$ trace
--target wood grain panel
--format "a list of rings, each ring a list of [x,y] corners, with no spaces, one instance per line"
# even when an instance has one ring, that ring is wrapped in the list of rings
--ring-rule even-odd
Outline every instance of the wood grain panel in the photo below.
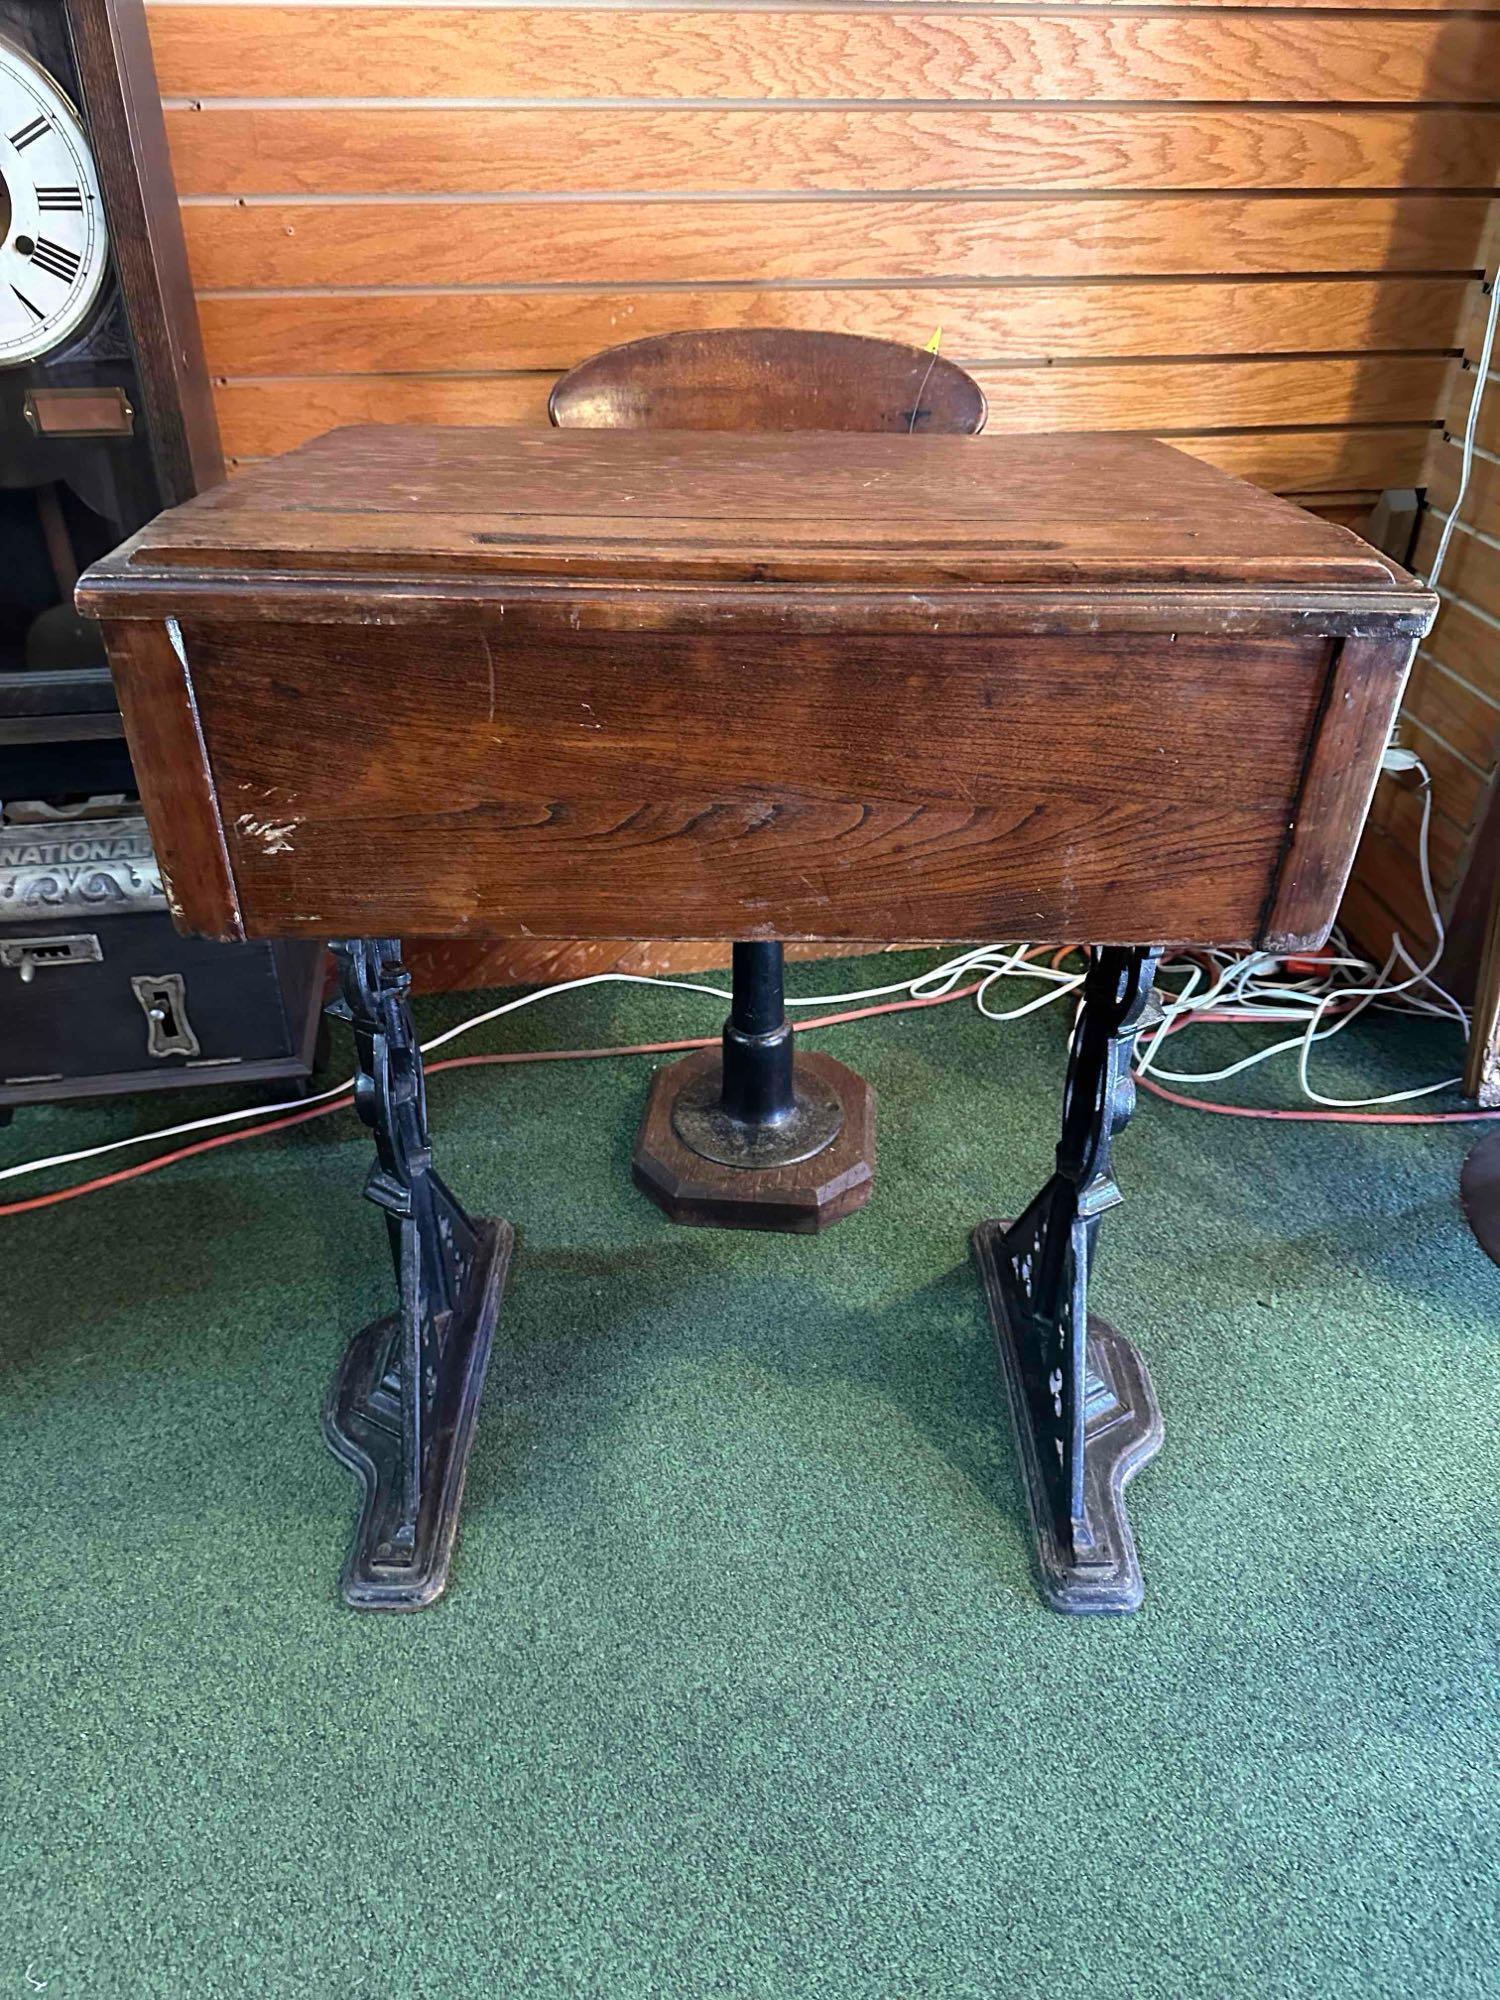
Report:
[[[1089,283],[985,288],[944,286],[831,290],[615,291],[450,296],[411,294],[200,299],[200,313],[212,372],[219,376],[547,370],[557,372],[610,343],[691,327],[746,326],[825,328],[924,344],[939,327],[944,350],[967,365],[984,361],[1275,353],[1449,348],[1454,342],[1467,288],[1460,280],[1349,280],[1206,283]]]
[[[1491,370],[1482,396],[1476,434],[1476,446],[1500,459],[1500,371]],[[1467,415],[1469,398],[1477,384],[1475,372],[1464,371],[1459,378],[1461,385],[1458,394],[1452,397],[1449,404],[1461,426]]]
[[[1324,493],[1341,494],[1351,489],[1374,491],[1386,483],[1412,484],[1419,476],[1431,430],[1392,426],[1388,428],[1229,432],[1207,434],[1171,433],[1167,440],[1176,448],[1265,488],[1304,499],[1311,506]],[[233,463],[236,471],[262,461],[241,459]]]
[[[826,192],[967,189],[1357,189],[1493,187],[1500,162],[1500,115],[1491,110],[1206,109],[1065,107],[890,110],[487,109],[464,108],[174,109],[167,114],[175,174],[183,195],[356,193]]]
[[[1382,961],[1390,949],[1392,933],[1401,932],[1408,949],[1423,963],[1431,953],[1430,925],[1424,921],[1422,929],[1413,931],[1405,928],[1395,914],[1369,888],[1359,871],[1367,858],[1363,844],[1356,858],[1355,870],[1341,905],[1339,921],[1346,935],[1375,960]],[[1367,840],[1373,837],[1375,830],[1371,829],[1366,836]]]
[[[1153,935],[1256,936],[1325,675],[1323,642],[1184,639],[1159,652],[1113,638],[1049,642],[864,637],[859,648],[787,632],[706,642],[692,633],[653,635],[649,676],[612,631],[575,633],[565,645],[491,619],[447,630],[204,625],[185,634],[217,782],[225,797],[244,802],[228,830],[244,907],[259,928],[291,934],[314,908],[360,932],[374,916],[418,934],[605,937],[1011,935],[1024,912],[1040,936],[1099,936],[1135,921]],[[1126,919],[1117,886],[1142,838],[1163,856]],[[298,802],[276,845],[262,836],[268,798]],[[761,693],[770,677],[779,692],[782,728],[768,737]],[[1159,811],[1164,758],[1177,777],[1175,811]],[[794,775],[783,756],[784,736],[807,747]],[[714,729],[683,732],[682,713],[714,716]],[[264,727],[294,699],[299,727]],[[363,744],[353,765],[339,746]]]
[[[1367,532],[1371,513],[1380,496],[1372,492],[1360,493],[1327,493],[1312,495],[1286,495],[1323,519],[1362,535]]]
[[[1172,434],[1172,445],[1251,482],[1284,493],[1312,494],[1341,488],[1410,484],[1418,479],[1431,433],[1427,430],[1394,428],[1290,432],[1259,431],[1211,436]]]
[[[1398,738],[1421,756],[1428,767],[1433,781],[1435,804],[1459,824],[1473,824],[1490,789],[1487,779],[1461,759],[1417,717],[1401,714]],[[1405,852],[1399,872],[1409,879],[1414,890],[1418,883],[1415,849]],[[1377,883],[1378,892],[1385,897],[1396,893],[1388,881]]]
[[[1492,541],[1483,540],[1461,526],[1450,539],[1442,574],[1442,587],[1500,622],[1500,548]],[[1441,518],[1430,512],[1425,517],[1416,542],[1412,567],[1424,575],[1434,557],[1443,524]],[[1500,646],[1495,663],[1497,693],[1500,693]]]
[[[1447,428],[1455,439],[1460,439],[1464,432],[1477,379],[1477,370],[1470,356],[1470,340],[1465,340],[1465,358],[1454,362],[1453,371],[1443,403]],[[1481,401],[1475,440],[1478,449],[1493,458],[1500,458],[1500,370],[1492,369]],[[1478,341],[1473,339],[1472,346],[1477,349]],[[1500,347],[1495,358],[1500,359]]]
[[[608,202],[565,201],[259,206],[184,210],[192,269],[199,290],[323,286],[708,283],[897,282],[926,278],[986,280],[1391,271],[1456,272],[1475,268],[1487,204],[1483,197],[1161,197],[819,200]]]
[[[255,6],[157,8],[151,22],[160,86],[167,97],[629,98],[1070,100],[1099,101],[1471,103],[1489,101],[1500,65],[1500,25],[1462,15],[1440,20],[1389,14],[1308,17],[1219,13],[1048,12],[979,14],[955,10],[708,11],[627,9]]]
[[[1492,771],[1500,751],[1500,706],[1446,671],[1438,659],[1423,656],[1412,673],[1405,704],[1407,712],[1444,739],[1457,754],[1481,771]],[[1492,684],[1500,684],[1500,672],[1492,665],[1486,679]]]
[[[1369,360],[1280,361],[974,369],[990,405],[990,427],[1003,430],[1114,429],[1159,431],[1325,423],[1425,422],[1447,366],[1440,358],[1377,357]],[[216,395],[225,450],[236,456],[265,456],[290,449],[323,431],[354,422],[485,424],[544,422],[552,374],[531,375],[333,377],[223,383]]]
[[[175,918],[191,911],[194,926],[205,935],[229,939],[244,936],[238,896],[206,753],[197,701],[175,626],[119,623],[106,633],[111,671],[129,716],[125,726],[142,799],[149,816],[166,899]]]
[[[1489,622],[1466,605],[1446,597],[1437,622],[1424,650],[1474,686],[1500,700],[1500,623]],[[1475,758],[1482,768],[1488,768],[1488,758]],[[1453,747],[1463,752],[1463,745],[1454,741]],[[1431,715],[1427,715],[1434,728],[1438,726]]]
[[[1463,503],[1461,518],[1467,526],[1500,540],[1500,459],[1476,455],[1472,464],[1469,482]],[[1458,493],[1461,464],[1460,446],[1455,442],[1435,449],[1429,469],[1428,496],[1432,506],[1450,512]],[[1450,422],[1462,426],[1465,415],[1461,406]]]
[[[1349,639],[1337,649],[1331,666],[1320,724],[1291,815],[1284,857],[1262,927],[1270,948],[1289,947],[1330,924],[1348,878],[1353,856],[1349,848],[1331,850],[1326,835],[1330,825],[1358,829],[1366,816],[1416,641],[1399,639]]]
[[[1421,824],[1421,806],[1416,791],[1389,780],[1377,786],[1369,820],[1412,852],[1418,852]],[[1429,850],[1434,883],[1440,893],[1454,886],[1461,877],[1467,854],[1469,831],[1435,806],[1430,819]]]
[[[1399,936],[1408,951],[1423,963],[1430,956],[1435,940],[1421,885],[1415,873],[1400,866],[1405,849],[1380,824],[1368,824],[1356,856],[1352,878],[1341,907],[1340,917],[1352,938],[1379,964],[1391,950],[1393,936]]]
[[[1461,344],[1465,358],[1471,366],[1477,365],[1489,312],[1490,295],[1485,283],[1475,282],[1471,288],[1464,332]],[[1485,249],[1485,277],[1500,277],[1500,202],[1492,207],[1490,228]],[[1492,358],[1492,373],[1500,362],[1500,347]],[[1461,404],[1467,406],[1467,396],[1460,391],[1459,398]]]

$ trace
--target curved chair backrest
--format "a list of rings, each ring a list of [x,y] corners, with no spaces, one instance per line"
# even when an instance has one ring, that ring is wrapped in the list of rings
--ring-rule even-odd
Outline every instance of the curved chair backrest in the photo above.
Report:
[[[973,434],[983,429],[986,401],[977,383],[957,365],[932,352],[896,342],[831,332],[770,329],[719,329],[654,336],[606,349],[575,366],[557,381],[548,403],[552,424],[570,428],[637,428],[709,431],[835,431]]]

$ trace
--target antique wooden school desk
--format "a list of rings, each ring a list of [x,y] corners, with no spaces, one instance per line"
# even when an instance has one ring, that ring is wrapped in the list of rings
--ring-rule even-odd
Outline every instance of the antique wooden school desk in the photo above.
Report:
[[[415,1608],[443,1589],[479,1394],[512,1244],[508,1224],[471,1217],[435,1173],[397,936],[1078,941],[1094,947],[1069,1061],[1056,1172],[1016,1223],[982,1223],[974,1242],[1002,1353],[1048,1601],[1068,1610],[1128,1610],[1141,1586],[1121,1489],[1161,1436],[1151,1385],[1133,1345],[1087,1313],[1098,1216],[1117,1200],[1110,1143],[1133,1107],[1128,1064],[1161,946],[1292,947],[1320,942],[1334,915],[1408,664],[1436,600],[1358,539],[1158,443],[1124,437],[744,435],[371,428],[341,430],[165,515],[82,579],[78,602],[103,620],[133,756],[178,924],[213,937],[328,936],[337,944],[360,1070],[356,1101],[378,1150],[366,1192],[387,1212],[399,1309],[354,1339],[330,1394],[325,1430],[366,1490],[343,1590],[356,1606]]]

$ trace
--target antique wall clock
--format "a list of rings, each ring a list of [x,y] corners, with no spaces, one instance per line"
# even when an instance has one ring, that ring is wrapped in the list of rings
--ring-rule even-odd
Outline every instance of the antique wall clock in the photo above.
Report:
[[[104,285],[109,265],[108,235],[91,153],[77,112],[54,78],[8,41],[0,40],[0,228],[5,232],[0,264],[0,364],[28,363],[62,346],[87,323]]]
[[[301,1077],[310,1070],[321,995],[322,954],[304,947],[219,947],[176,936],[137,802],[131,766],[98,629],[71,606],[77,572],[160,512],[224,475],[141,0],[0,0],[0,1022],[0,1110],[19,1101],[240,1077]]]

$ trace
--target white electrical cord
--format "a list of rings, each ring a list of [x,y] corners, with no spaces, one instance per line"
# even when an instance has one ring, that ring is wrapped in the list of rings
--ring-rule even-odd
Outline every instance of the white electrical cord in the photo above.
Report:
[[[1467,1012],[1431,977],[1444,951],[1446,936],[1431,877],[1429,843],[1432,796],[1430,772],[1415,754],[1405,750],[1397,767],[1421,771],[1423,804],[1418,846],[1422,886],[1436,944],[1427,965],[1418,967],[1398,936],[1393,936],[1391,952],[1378,972],[1369,962],[1339,955],[1327,961],[1328,980],[1288,983],[1280,974],[1280,961],[1262,952],[1239,957],[1211,954],[1220,973],[1205,993],[1197,994],[1203,971],[1194,963],[1182,990],[1167,1001],[1161,1026],[1141,1046],[1135,1067],[1137,1076],[1151,1075],[1164,1082],[1194,1084],[1223,1081],[1283,1053],[1296,1052],[1299,1089],[1310,1102],[1328,1108],[1351,1109],[1395,1104],[1456,1087],[1461,1077],[1375,1097],[1349,1100],[1329,1096],[1312,1086],[1308,1068],[1314,1044],[1332,1039],[1368,1008],[1407,996],[1402,1010],[1452,1018],[1467,1029]],[[1267,1046],[1213,1071],[1173,1071],[1158,1066],[1157,1058],[1167,1036],[1224,1007],[1252,1010],[1271,1020],[1303,1022],[1303,1032]],[[1343,976],[1351,970],[1375,977],[1364,986]],[[1330,1007],[1345,1009],[1330,1027],[1321,1025]],[[1410,969],[1407,977],[1393,983],[1391,975],[1401,963]]]
[[[976,999],[981,1003],[991,982],[1015,974],[1042,980],[1052,989],[1006,1014],[983,1009],[994,1020],[1014,1019],[1065,995],[1081,984],[1083,977],[1021,963],[1029,945],[977,947],[905,981],[855,992],[788,999],[788,1007],[838,1007],[858,1001],[897,995],[919,998],[942,997],[974,971],[987,970]],[[278,1104],[251,1106],[0,1169],[0,1182],[49,1169],[79,1164],[124,1149],[185,1136],[240,1122],[271,1119],[279,1114],[302,1110],[350,1092],[354,1078],[321,1091]],[[732,996],[727,989],[698,982],[613,972],[585,976],[541,988],[470,1017],[420,1044],[424,1055],[504,1016],[568,992],[603,984],[641,985],[697,993],[728,1002]]]
[[[1500,273],[1489,285],[1489,306],[1477,364],[1477,371],[1463,440],[1460,476],[1456,493],[1443,528],[1427,579],[1429,587],[1436,587],[1470,480],[1477,436],[1479,416],[1493,358],[1497,329],[1500,319]]]

